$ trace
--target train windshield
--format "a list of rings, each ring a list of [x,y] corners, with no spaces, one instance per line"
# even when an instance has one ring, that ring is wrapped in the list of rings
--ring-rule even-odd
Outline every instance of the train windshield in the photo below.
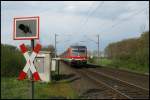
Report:
[[[84,46],[80,46],[76,47],[72,47],[72,54],[76,56],[84,56],[86,53],[86,47]]]
[[[86,52],[86,48],[78,48],[78,51],[82,53]]]

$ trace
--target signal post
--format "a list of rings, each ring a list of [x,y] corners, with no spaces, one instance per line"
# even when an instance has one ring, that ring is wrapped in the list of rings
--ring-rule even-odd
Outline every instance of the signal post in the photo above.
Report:
[[[30,98],[33,99],[34,97],[34,81],[36,81],[40,80],[40,78],[38,72],[37,72],[35,67],[34,64],[34,59],[40,50],[41,49],[41,45],[39,44],[38,43],[34,49],[34,41],[35,39],[39,39],[39,16],[36,16],[32,17],[22,17],[14,18],[13,29],[13,39],[16,40],[29,40],[31,41],[31,45],[33,52],[30,56],[30,58],[27,51],[27,49],[24,44],[20,45],[21,50],[26,59],[26,61],[27,61],[25,66],[23,70],[24,71],[21,71],[19,75],[18,80],[23,80],[26,76],[28,69],[30,72],[30,92],[29,90]]]

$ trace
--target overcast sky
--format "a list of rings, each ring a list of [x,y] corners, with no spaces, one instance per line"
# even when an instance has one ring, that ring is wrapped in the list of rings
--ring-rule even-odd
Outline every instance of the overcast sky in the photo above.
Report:
[[[100,50],[102,51],[109,43],[118,41],[129,38],[135,37],[139,37],[143,31],[149,30],[149,1],[1,1],[1,43],[14,45],[18,47],[21,43],[25,43],[26,45],[30,45],[30,40],[13,40],[13,17],[17,17],[40,16],[40,43],[45,46],[50,44],[54,45],[54,39],[55,34],[58,34],[57,39],[57,49],[59,53],[63,52],[70,45],[78,43],[82,45],[86,45],[89,50],[97,50],[97,44],[93,41],[97,41],[97,35],[100,34]]]

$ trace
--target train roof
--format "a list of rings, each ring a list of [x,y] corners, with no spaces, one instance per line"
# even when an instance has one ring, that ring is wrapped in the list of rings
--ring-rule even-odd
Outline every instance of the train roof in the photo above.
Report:
[[[86,48],[86,46],[85,46],[73,45],[74,46],[70,46],[70,48]]]

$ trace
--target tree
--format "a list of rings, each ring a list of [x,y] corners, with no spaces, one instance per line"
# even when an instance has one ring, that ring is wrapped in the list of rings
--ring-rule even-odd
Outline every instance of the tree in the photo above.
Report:
[[[149,66],[149,31],[146,32],[142,33],[142,34],[139,38],[135,38],[127,39],[117,42],[109,44],[105,49],[105,56],[109,58],[109,59],[118,60],[127,61],[138,64],[139,65],[144,66],[142,65]]]

